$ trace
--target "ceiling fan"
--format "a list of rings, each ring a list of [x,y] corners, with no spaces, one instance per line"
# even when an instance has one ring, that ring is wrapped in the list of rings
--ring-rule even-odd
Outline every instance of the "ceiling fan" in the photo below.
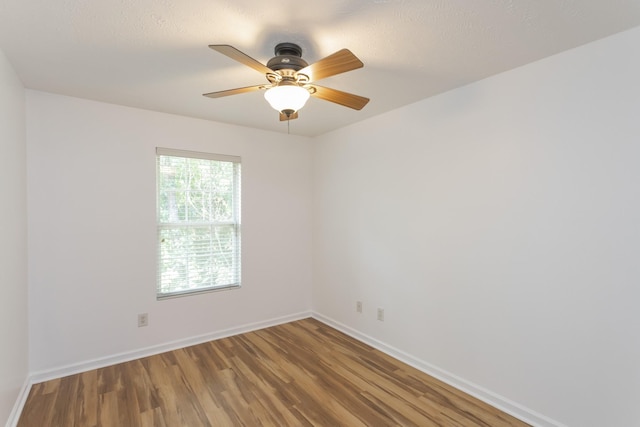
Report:
[[[339,104],[359,111],[369,102],[368,98],[317,85],[316,81],[342,73],[363,67],[363,63],[348,49],[342,49],[310,65],[302,57],[302,49],[295,43],[280,43],[275,46],[274,52],[276,56],[272,58],[267,62],[266,66],[235,48],[229,45],[209,45],[210,48],[254,69],[259,72],[264,74],[269,83],[203,94],[211,99],[260,90],[266,90],[265,97],[271,106],[279,112],[281,121],[290,120],[298,118],[298,110],[303,107],[310,96]]]

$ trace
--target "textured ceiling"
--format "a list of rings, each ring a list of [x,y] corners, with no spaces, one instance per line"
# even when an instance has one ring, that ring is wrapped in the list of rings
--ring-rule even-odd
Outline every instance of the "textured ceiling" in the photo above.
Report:
[[[364,68],[322,80],[320,84],[371,98],[371,102],[360,112],[312,98],[300,112],[300,118],[291,122],[291,134],[318,135],[346,125],[635,26],[640,25],[640,0],[327,0],[323,1],[257,0],[0,0],[0,46],[27,88],[281,132],[288,130],[258,91],[214,100],[202,97],[202,93],[265,83],[263,75],[207,48],[208,44],[230,44],[263,63],[273,56],[274,45],[287,40],[302,46],[304,59],[311,63],[346,46],[366,64]]]

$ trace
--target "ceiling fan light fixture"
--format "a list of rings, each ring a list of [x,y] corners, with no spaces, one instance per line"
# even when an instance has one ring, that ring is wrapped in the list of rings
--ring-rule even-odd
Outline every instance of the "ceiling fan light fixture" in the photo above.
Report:
[[[210,98],[218,98],[267,89],[264,94],[265,98],[274,109],[279,112],[279,121],[288,121],[298,118],[298,112],[311,96],[356,110],[360,110],[369,102],[368,98],[329,88],[315,85],[316,81],[363,67],[363,63],[348,49],[342,49],[311,64],[302,59],[302,49],[296,43],[279,43],[276,47],[274,52],[276,56],[270,59],[265,65],[242,52],[230,45],[209,45],[210,48],[263,74],[269,84],[256,85],[202,94]]]
[[[310,96],[309,90],[294,84],[290,85],[280,85],[269,89],[265,92],[264,96],[272,108],[288,116],[296,112],[303,107]]]

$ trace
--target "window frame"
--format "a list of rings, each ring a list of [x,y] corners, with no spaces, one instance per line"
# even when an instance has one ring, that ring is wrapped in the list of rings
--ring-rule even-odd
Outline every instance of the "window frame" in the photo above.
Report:
[[[156,300],[161,300],[232,289],[238,289],[242,286],[241,237],[241,157],[238,156],[156,147],[156,245],[157,250],[156,263]],[[161,179],[160,160],[161,156],[173,157],[233,163],[232,220],[222,221],[216,221],[212,219],[204,221],[166,222],[161,221]],[[161,231],[168,229],[204,227],[228,227],[233,226],[232,260],[234,267],[234,283],[219,285],[205,286],[168,292],[162,292],[162,244]]]

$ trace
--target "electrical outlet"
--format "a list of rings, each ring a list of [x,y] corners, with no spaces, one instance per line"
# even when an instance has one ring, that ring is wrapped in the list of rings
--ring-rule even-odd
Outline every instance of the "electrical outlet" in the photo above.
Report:
[[[144,327],[148,326],[148,313],[142,313],[138,314],[138,327]]]
[[[356,306],[356,310],[358,313],[362,313],[363,307],[362,308],[362,303],[361,301],[357,301]]]
[[[384,321],[384,309],[382,308],[378,308],[377,313],[377,320],[382,321]]]

